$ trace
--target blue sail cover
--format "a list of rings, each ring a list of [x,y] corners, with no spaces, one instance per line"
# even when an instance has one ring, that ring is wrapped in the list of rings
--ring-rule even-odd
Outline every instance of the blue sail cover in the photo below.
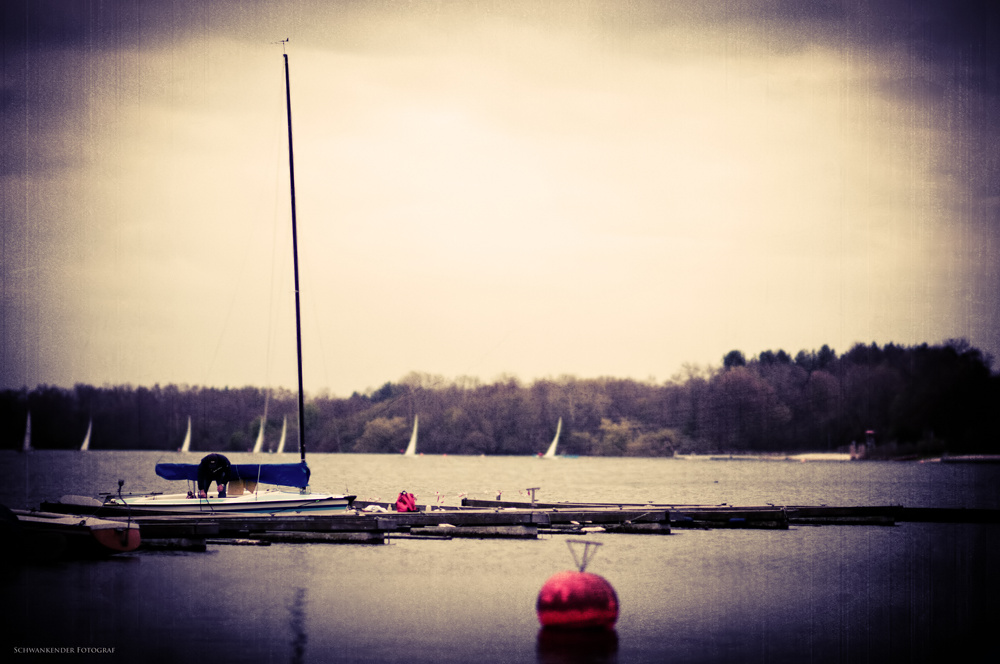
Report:
[[[308,484],[310,476],[310,470],[305,462],[281,464],[233,464],[230,468],[230,478],[251,482],[305,488]],[[155,465],[155,471],[158,476],[168,480],[184,480],[197,481],[198,475],[198,464],[160,463]]]

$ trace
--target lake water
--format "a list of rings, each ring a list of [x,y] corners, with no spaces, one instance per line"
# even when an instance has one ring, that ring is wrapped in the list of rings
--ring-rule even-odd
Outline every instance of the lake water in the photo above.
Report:
[[[333,545],[211,546],[206,553],[132,553],[107,560],[9,568],[3,576],[4,649],[30,661],[23,647],[114,648],[114,653],[72,654],[72,661],[133,662],[529,662],[1000,662],[993,629],[1000,611],[1000,527],[992,525],[904,523],[891,528],[852,526],[794,527],[786,531],[724,530],[676,530],[670,536],[587,534],[602,545],[588,570],[605,577],[618,592],[622,611],[614,634],[555,639],[540,630],[533,605],[547,577],[574,566],[565,536],[544,536],[536,541],[450,540],[393,540],[385,546]],[[539,500],[651,501],[684,504],[886,505],[1000,508],[1000,466],[864,462],[801,463],[675,459],[440,457],[310,455],[314,490],[348,491],[363,499],[391,500],[403,488],[418,495],[418,504],[457,504],[461,496],[518,499],[535,486]],[[17,508],[65,495],[115,491],[120,477],[127,491],[178,489],[153,475],[156,461],[178,461],[178,453],[38,451],[28,454],[0,453],[0,502]],[[251,455],[231,454],[233,462],[249,461]]]

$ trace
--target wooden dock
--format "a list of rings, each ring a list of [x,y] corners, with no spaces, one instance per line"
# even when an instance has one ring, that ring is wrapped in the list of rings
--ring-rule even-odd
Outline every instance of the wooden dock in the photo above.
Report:
[[[273,542],[381,543],[394,536],[406,535],[441,538],[463,537],[524,539],[537,537],[539,533],[568,534],[584,532],[590,527],[616,532],[638,534],[666,534],[670,533],[669,516],[665,510],[543,510],[454,508],[427,512],[355,512],[333,515],[285,515],[235,514],[139,516],[131,519],[141,527],[144,541],[157,542],[168,540],[188,541],[199,538],[223,538],[258,539]]]
[[[694,505],[651,503],[635,503],[523,502],[463,499],[463,506],[499,509],[511,508],[566,511],[571,510],[623,510],[661,509],[669,512],[671,527],[770,527],[781,528],[790,525],[862,525],[891,526],[903,522],[944,523],[1000,523],[1000,510],[991,509],[906,507],[899,505],[871,506],[781,506],[773,505],[741,507],[725,505]],[[781,525],[783,518],[777,515],[780,510],[787,518],[786,525]]]
[[[671,528],[725,528],[788,529],[789,519],[784,509],[777,507],[685,506],[648,504],[570,503],[537,503],[463,499],[463,506],[482,509],[501,509],[538,510],[548,514],[552,520],[561,521],[566,518],[576,522],[589,521],[594,523],[633,522],[638,520],[631,515],[656,515],[655,520],[668,524]],[[665,514],[663,519],[658,518],[661,512]],[[622,518],[626,514],[631,516]]]
[[[977,523],[1000,523],[1000,510],[905,508],[901,506],[778,506],[682,505],[643,503],[569,503],[496,501],[465,498],[461,506],[402,513],[388,510],[389,504],[355,501],[355,509],[335,514],[248,514],[228,513],[115,517],[111,519],[140,525],[143,548],[172,548],[186,550],[204,550],[207,542],[228,544],[315,543],[384,544],[394,538],[431,539],[477,538],[534,539],[541,535],[555,536],[600,532],[649,535],[669,535],[673,529],[787,529],[791,526],[861,525],[868,526],[893,526],[900,522]]]

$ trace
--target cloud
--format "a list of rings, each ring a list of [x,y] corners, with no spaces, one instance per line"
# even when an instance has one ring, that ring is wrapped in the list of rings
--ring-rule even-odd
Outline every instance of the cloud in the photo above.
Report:
[[[670,375],[685,362],[715,362],[730,349],[846,347],[856,341],[916,343],[963,335],[988,350],[997,350],[995,94],[986,57],[995,47],[960,9],[941,15],[937,5],[828,3],[611,3],[517,3],[436,5],[184,3],[81,3],[48,14],[23,4],[6,11],[11,57],[5,62],[4,253],[4,382],[290,383],[290,279],[283,83],[277,38],[290,36],[309,386],[344,393],[396,379],[413,370],[449,375]]]

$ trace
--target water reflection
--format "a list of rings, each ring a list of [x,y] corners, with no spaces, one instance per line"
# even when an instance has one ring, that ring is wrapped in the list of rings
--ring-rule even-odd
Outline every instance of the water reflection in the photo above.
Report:
[[[305,629],[305,588],[296,588],[289,609],[290,617],[289,624],[292,637],[291,645],[292,651],[291,664],[303,664],[305,660],[305,650],[308,638]]]
[[[562,630],[543,627],[538,633],[537,644],[537,664],[613,664],[617,663],[618,639],[616,630],[599,629],[585,630]]]

